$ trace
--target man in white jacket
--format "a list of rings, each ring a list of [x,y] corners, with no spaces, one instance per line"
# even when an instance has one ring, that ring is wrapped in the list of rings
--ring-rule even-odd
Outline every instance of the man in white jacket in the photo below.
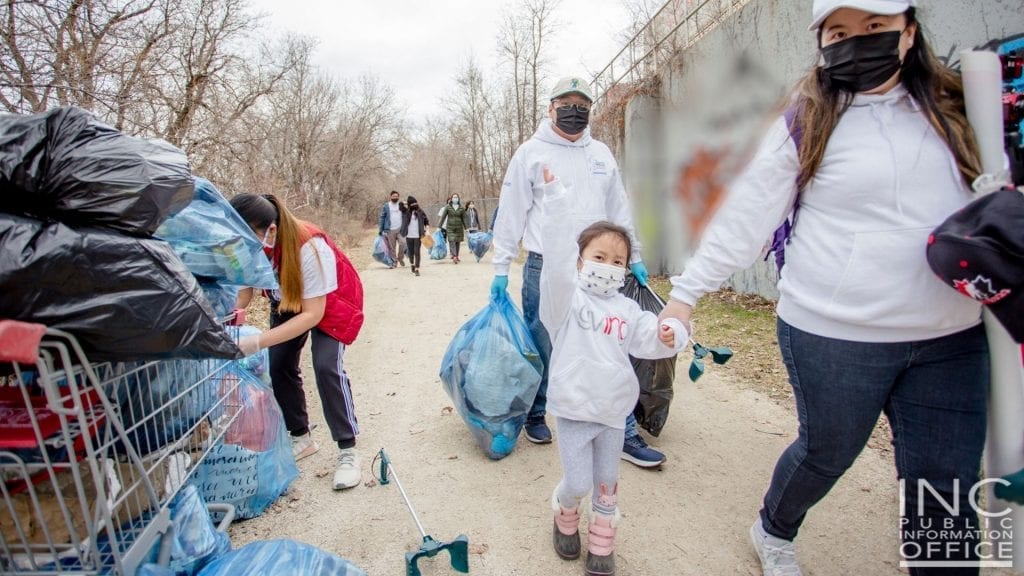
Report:
[[[630,268],[640,282],[646,285],[647,271],[641,259],[640,244],[636,237],[630,207],[616,161],[607,146],[591,137],[588,125],[590,107],[593,101],[588,82],[577,76],[560,79],[551,94],[547,118],[543,119],[534,135],[518,148],[511,161],[504,179],[499,202],[501,216],[494,224],[494,258],[495,277],[491,287],[492,295],[507,290],[509,266],[519,252],[520,242],[528,252],[522,291],[523,313],[542,356],[545,372],[525,427],[527,439],[535,443],[549,443],[552,437],[544,418],[546,409],[548,370],[551,347],[550,338],[539,317],[540,299],[539,281],[543,262],[541,236],[543,189],[543,169],[547,167],[559,176],[572,198],[573,211],[563,215],[565,225],[573,228],[573,237],[595,221],[607,220],[626,228],[632,237],[633,249]],[[664,462],[664,455],[648,447],[636,429],[635,420],[631,415],[627,422],[623,458],[641,467],[654,467]]]

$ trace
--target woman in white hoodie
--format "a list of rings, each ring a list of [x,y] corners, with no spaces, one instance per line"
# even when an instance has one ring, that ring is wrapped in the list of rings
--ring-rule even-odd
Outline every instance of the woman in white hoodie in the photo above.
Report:
[[[624,438],[624,422],[638,400],[639,386],[628,356],[649,359],[665,358],[677,353],[689,339],[681,323],[672,318],[659,326],[658,318],[619,292],[624,283],[631,252],[629,230],[606,221],[595,222],[577,236],[561,215],[570,211],[572,196],[545,166],[543,172],[545,197],[541,230],[546,260],[540,276],[540,318],[552,339],[547,410],[556,417],[563,476],[551,497],[554,514],[553,543],[557,554],[568,561],[579,557],[581,549],[578,527],[580,502],[590,492],[592,496],[586,575],[614,575],[614,544],[618,517],[617,500],[618,465]]]
[[[965,115],[961,79],[938,62],[918,26],[914,0],[814,0],[812,30],[817,32],[822,60],[797,86],[791,110],[771,127],[753,160],[738,178],[682,275],[672,279],[671,301],[662,316],[687,321],[698,298],[756,260],[766,239],[798,207],[779,282],[778,339],[796,401],[800,435],[780,457],[751,536],[766,575],[799,574],[793,542],[808,510],[826,495],[863,449],[881,413],[886,414],[893,431],[897,471],[902,483],[901,551],[913,574],[929,573],[912,562],[977,559],[978,550],[969,530],[978,523],[968,492],[978,480],[985,434],[988,378],[987,340],[981,327],[979,305],[949,289],[929,270],[924,251],[931,230],[972,198],[969,185],[979,173],[978,151]],[[942,574],[977,574],[977,568],[966,567]]]

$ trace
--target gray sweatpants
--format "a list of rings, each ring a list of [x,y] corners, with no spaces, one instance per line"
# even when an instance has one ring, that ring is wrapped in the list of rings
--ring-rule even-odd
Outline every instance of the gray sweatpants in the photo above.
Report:
[[[392,250],[392,255],[396,264],[404,263],[405,249],[405,239],[400,234],[399,230],[391,230],[386,233],[386,238],[390,245]]]
[[[624,438],[624,429],[611,427],[601,424],[560,418],[556,418],[558,448],[563,469],[563,477],[555,491],[556,498],[561,506],[567,509],[575,508],[588,493],[592,494],[593,510],[603,514],[614,514],[616,505],[614,495],[617,491],[619,464]],[[612,495],[611,499],[602,497],[602,484],[606,494]]]

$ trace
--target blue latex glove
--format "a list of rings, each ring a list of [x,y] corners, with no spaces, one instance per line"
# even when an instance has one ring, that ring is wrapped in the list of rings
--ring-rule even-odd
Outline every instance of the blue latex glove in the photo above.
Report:
[[[637,262],[630,265],[632,273],[639,283],[643,286],[647,285],[649,274],[643,262]]]
[[[508,275],[496,275],[492,282],[490,290],[492,297],[498,297],[502,293],[506,291],[508,286]]]

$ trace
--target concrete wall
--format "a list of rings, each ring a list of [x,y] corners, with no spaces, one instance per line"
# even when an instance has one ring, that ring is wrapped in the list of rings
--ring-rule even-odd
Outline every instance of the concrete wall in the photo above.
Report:
[[[660,71],[662,81],[659,96],[635,98],[626,109],[626,139],[612,147],[621,151],[626,180],[637,203],[638,219],[646,243],[645,256],[653,269],[666,273],[679,273],[693,245],[672,194],[681,161],[691,155],[696,146],[742,148],[756,141],[784,92],[817,61],[815,36],[807,30],[811,11],[811,0],[753,0],[675,59],[670,67]],[[936,54],[956,62],[960,50],[982,46],[993,40],[1024,34],[1024,0],[920,0],[919,17]],[[733,278],[731,282],[738,290],[776,297],[774,264],[760,263]]]

